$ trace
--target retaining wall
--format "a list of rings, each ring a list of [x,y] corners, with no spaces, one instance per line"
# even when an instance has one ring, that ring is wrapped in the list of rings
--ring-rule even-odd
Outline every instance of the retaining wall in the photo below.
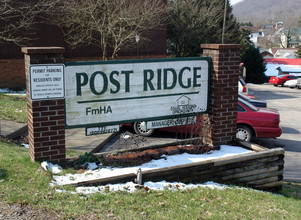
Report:
[[[212,181],[225,184],[231,184],[251,187],[257,189],[272,191],[277,191],[282,188],[284,160],[284,154],[285,152],[283,148],[269,149],[263,148],[257,145],[242,142],[241,144],[245,147],[254,151],[246,154],[214,159],[205,161],[157,169],[144,171],[142,170],[142,182],[153,181],[160,181],[165,180],[171,182],[196,183],[200,183],[208,181]],[[87,181],[80,182],[72,185],[80,186],[95,185],[101,185],[119,183],[133,181],[137,180],[137,175],[133,173],[123,175]]]

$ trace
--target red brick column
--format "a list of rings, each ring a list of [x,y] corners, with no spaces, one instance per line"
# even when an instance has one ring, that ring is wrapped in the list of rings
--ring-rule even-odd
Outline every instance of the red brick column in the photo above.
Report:
[[[209,114],[203,116],[209,125],[210,129],[208,138],[209,142],[208,144],[215,146],[223,144],[230,144],[235,139],[237,122],[237,108],[238,86],[239,65],[240,57],[240,51],[241,45],[231,44],[202,44],[201,47],[203,50],[203,55],[212,58],[210,92],[210,103]]]
[[[66,158],[65,153],[66,153],[65,144],[65,134],[64,99],[38,100],[31,100],[30,96],[29,73],[29,66],[33,64],[53,64],[57,63],[60,64],[64,62],[64,48],[58,47],[25,47],[21,49],[25,56],[25,72],[26,76],[27,98],[28,124],[28,129],[29,147],[30,157],[32,161],[42,161],[46,160],[55,163],[64,163]]]

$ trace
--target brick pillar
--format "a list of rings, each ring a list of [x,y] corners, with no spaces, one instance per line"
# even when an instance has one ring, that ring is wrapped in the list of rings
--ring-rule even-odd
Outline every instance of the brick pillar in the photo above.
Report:
[[[26,76],[27,98],[28,124],[28,129],[29,147],[30,157],[32,161],[42,161],[46,160],[55,163],[64,163],[66,158],[65,139],[65,126],[64,107],[65,109],[64,99],[35,100],[31,100],[30,93],[29,66],[33,64],[60,64],[64,62],[64,48],[60,47],[23,47],[22,51],[25,55],[25,72]]]
[[[231,44],[202,44],[201,47],[203,50],[203,55],[212,58],[210,90],[210,103],[209,114],[202,117],[205,119],[210,126],[208,141],[210,145],[216,146],[224,144],[230,144],[234,140],[236,135],[237,117],[238,80],[239,72],[240,51],[241,45]]]

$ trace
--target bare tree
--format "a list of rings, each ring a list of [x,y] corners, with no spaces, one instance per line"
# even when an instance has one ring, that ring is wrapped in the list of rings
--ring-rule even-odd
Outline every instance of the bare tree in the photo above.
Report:
[[[291,47],[291,43],[293,39],[292,40],[293,34],[290,27],[289,27],[287,31],[285,30],[283,31],[282,36],[280,39],[280,44],[282,48],[289,48]]]
[[[62,1],[62,4],[59,8],[59,12],[55,12],[56,19],[51,19],[61,27],[64,32],[65,39],[70,45],[74,47],[82,45],[95,45],[100,47],[102,51],[102,57],[105,61],[108,56],[108,48],[112,48],[112,59],[115,59],[119,51],[127,47],[132,47],[135,43],[135,37],[138,33],[141,42],[148,40],[147,33],[150,31],[162,26],[166,19],[166,12],[164,0],[71,0],[67,1]]]
[[[12,42],[18,45],[22,45],[26,42],[31,41],[34,37],[34,24],[38,22],[36,19],[39,14],[43,13],[48,10],[52,10],[52,8],[58,0],[49,1],[45,0],[28,1],[8,0],[0,0],[0,42]]]

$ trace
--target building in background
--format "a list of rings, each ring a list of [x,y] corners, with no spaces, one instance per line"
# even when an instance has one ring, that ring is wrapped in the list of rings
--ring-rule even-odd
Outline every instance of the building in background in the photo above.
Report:
[[[89,45],[75,48],[71,48],[64,40],[63,32],[59,27],[45,23],[35,25],[36,34],[32,37],[35,39],[23,46],[32,47],[47,47],[56,46],[65,48],[65,57],[66,61],[71,61],[78,60],[76,61],[95,60],[101,60],[102,57],[101,48],[93,45]],[[25,77],[24,56],[21,50],[21,46],[15,44],[10,42],[0,42],[0,74],[1,78],[0,83],[0,88],[9,88],[14,89],[25,88]],[[149,32],[148,39],[150,40],[142,44],[137,41],[137,47],[135,46],[130,48],[122,49],[119,51],[117,59],[136,59],[138,58],[137,54],[139,50],[139,59],[158,58],[166,58],[167,44],[167,35],[166,24],[161,28],[157,28]],[[107,54],[111,54],[109,50]],[[165,3],[165,0],[161,1]]]

